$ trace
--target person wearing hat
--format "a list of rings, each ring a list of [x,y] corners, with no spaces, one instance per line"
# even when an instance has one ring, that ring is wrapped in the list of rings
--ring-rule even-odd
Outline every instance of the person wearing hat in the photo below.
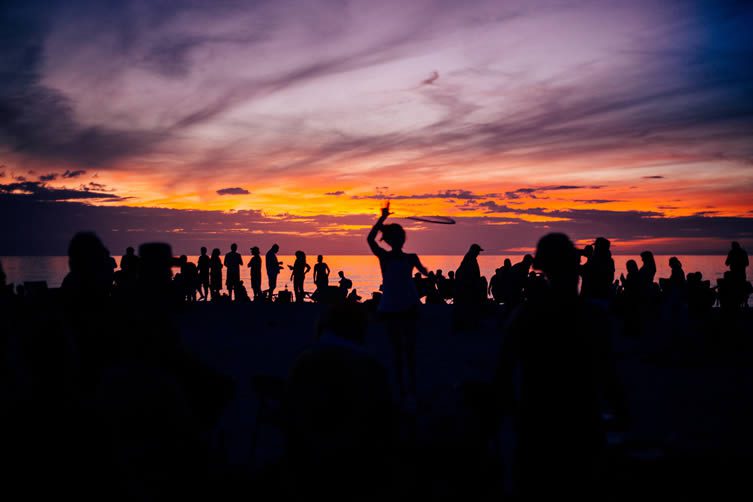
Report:
[[[252,257],[248,265],[250,269],[251,286],[254,296],[254,301],[260,301],[263,297],[263,293],[261,287],[262,265],[262,261],[260,255],[260,251],[258,247],[255,246],[250,248]]]

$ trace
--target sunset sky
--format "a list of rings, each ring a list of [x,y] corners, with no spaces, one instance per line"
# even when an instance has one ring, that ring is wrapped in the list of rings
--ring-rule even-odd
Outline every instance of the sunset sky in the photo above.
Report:
[[[615,252],[724,253],[733,238],[753,249],[753,7],[750,2],[421,0],[121,1],[5,1],[0,6],[0,219],[3,229],[0,254],[62,254],[73,231],[96,230],[113,252],[152,239],[172,242],[177,252],[196,253],[197,248],[281,244],[284,252],[366,253],[364,237],[385,199],[390,199],[396,216],[443,215],[457,219],[455,227],[400,221],[409,228],[409,248],[428,254],[462,253],[474,241],[495,254],[529,249],[548,230],[566,231],[581,244],[600,235],[613,239]]]

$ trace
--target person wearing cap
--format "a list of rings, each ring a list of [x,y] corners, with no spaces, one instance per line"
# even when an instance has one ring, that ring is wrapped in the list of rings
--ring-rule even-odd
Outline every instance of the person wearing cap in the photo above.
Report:
[[[255,246],[250,248],[252,256],[249,262],[248,266],[250,270],[251,286],[254,296],[254,301],[260,301],[263,297],[263,293],[261,288],[262,266],[262,261],[260,255],[260,251],[258,247]]]

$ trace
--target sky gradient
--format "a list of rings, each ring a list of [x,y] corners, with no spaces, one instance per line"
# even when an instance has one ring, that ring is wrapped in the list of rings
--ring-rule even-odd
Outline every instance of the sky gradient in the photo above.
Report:
[[[113,251],[148,240],[169,240],[179,252],[192,253],[200,245],[227,247],[230,241],[263,247],[276,241],[289,251],[300,247],[311,253],[366,253],[363,238],[385,198],[392,200],[395,216],[444,215],[458,219],[455,227],[409,223],[409,248],[428,254],[462,253],[473,241],[496,253],[529,250],[543,233],[560,229],[582,243],[601,234],[615,241],[616,252],[723,253],[733,238],[753,248],[753,32],[753,9],[749,2],[563,1],[522,2],[426,0],[406,1],[96,1],[34,2],[3,2],[0,13],[0,219],[9,236],[0,243],[0,254],[63,254],[70,235],[76,230],[97,230]]]

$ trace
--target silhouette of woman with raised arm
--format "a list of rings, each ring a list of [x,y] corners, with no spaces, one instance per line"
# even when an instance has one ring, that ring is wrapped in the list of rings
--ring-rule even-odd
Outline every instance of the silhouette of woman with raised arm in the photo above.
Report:
[[[211,299],[217,301],[220,297],[220,291],[222,288],[222,272],[223,264],[220,255],[220,249],[214,248],[211,255],[210,262],[210,279]]]
[[[415,403],[416,385],[416,339],[419,297],[412,275],[414,267],[426,277],[429,271],[422,265],[417,255],[402,252],[407,235],[400,224],[384,224],[389,214],[389,202],[382,210],[380,217],[367,236],[367,241],[372,252],[378,258],[382,275],[383,294],[377,310],[387,323],[387,330],[393,349],[398,382],[401,399],[411,396]],[[380,231],[383,239],[392,249],[388,251],[376,244],[376,236]],[[403,359],[405,359],[408,374],[406,383],[403,368]]]
[[[310,265],[306,262],[306,256],[304,252],[299,250],[295,252],[296,259],[293,266],[288,267],[292,271],[291,276],[296,302],[303,302],[305,294],[304,285],[305,276],[311,269]]]

